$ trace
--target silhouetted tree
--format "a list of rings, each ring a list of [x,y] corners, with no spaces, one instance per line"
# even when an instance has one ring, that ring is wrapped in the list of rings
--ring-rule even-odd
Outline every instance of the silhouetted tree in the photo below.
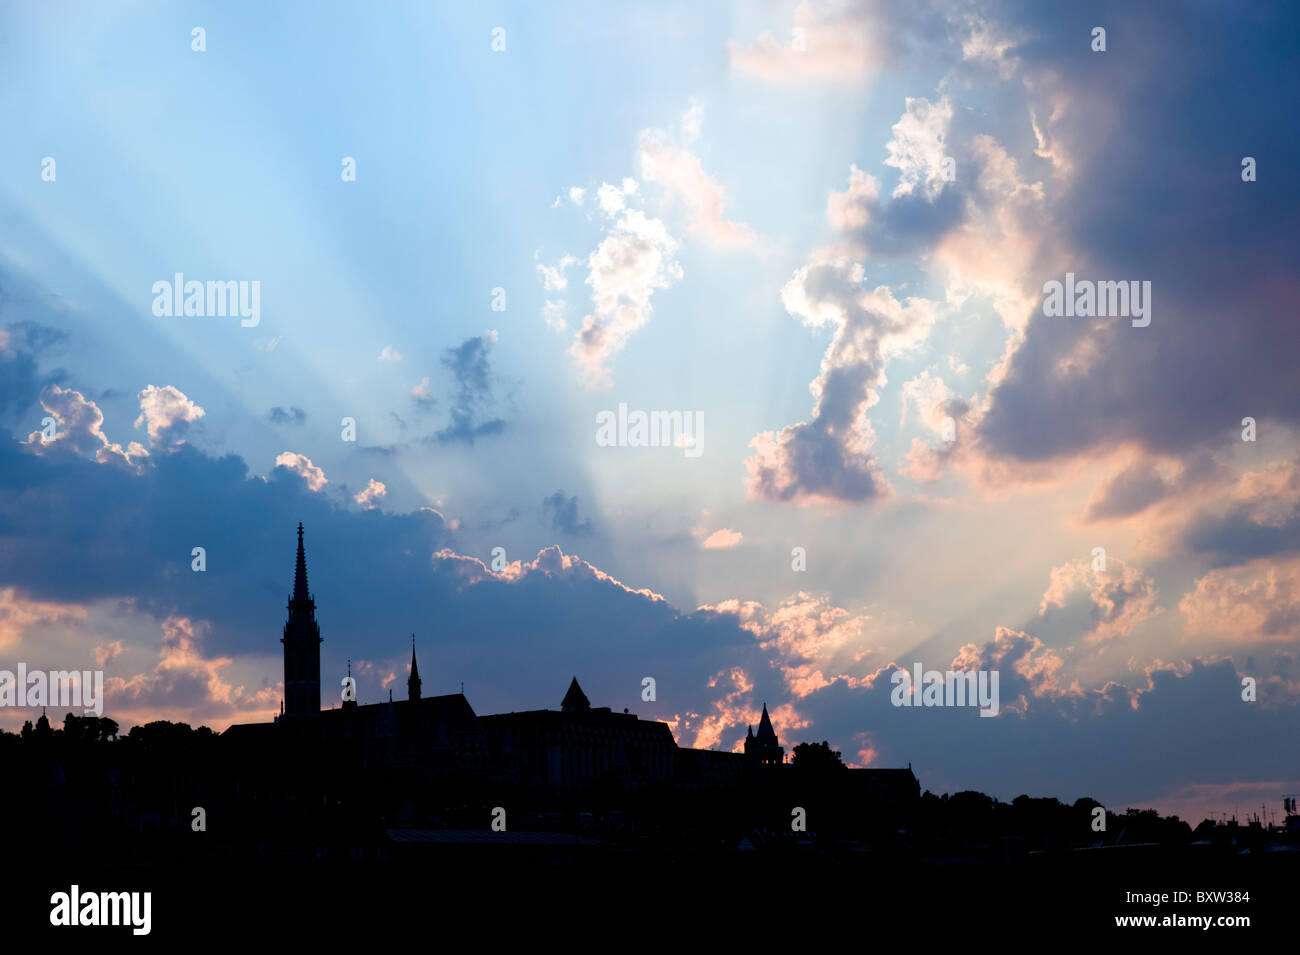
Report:
[[[793,748],[793,764],[795,768],[802,771],[821,772],[833,772],[845,769],[840,752],[832,749],[827,741],[823,741],[819,744],[815,743],[800,743]]]

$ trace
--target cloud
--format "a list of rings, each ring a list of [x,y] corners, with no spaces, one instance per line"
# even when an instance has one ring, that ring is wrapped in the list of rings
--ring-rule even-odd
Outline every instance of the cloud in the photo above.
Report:
[[[410,391],[410,397],[417,411],[422,412],[430,410],[438,403],[432,396],[429,376],[424,376]]]
[[[634,182],[626,179],[623,188],[603,184],[597,192],[608,223],[603,239],[589,257],[587,283],[592,291],[593,310],[585,317],[567,353],[578,368],[580,382],[587,388],[607,389],[613,386],[608,364],[637,330],[650,321],[651,299],[655,290],[668,288],[682,278],[682,270],[673,257],[678,247],[661,220],[646,216],[640,209],[626,207],[626,199],[637,190]]]
[[[690,215],[689,230],[700,233],[720,246],[750,247],[757,245],[758,239],[748,225],[726,219],[724,213],[725,197],[721,186],[705,171],[699,157],[674,144],[668,134],[659,130],[642,130],[639,141],[640,167],[642,179],[661,185],[670,200],[681,202]]]
[[[199,647],[210,628],[202,622],[172,616],[162,621],[163,637],[158,663],[151,671],[126,678],[110,676],[105,682],[105,710],[111,709],[116,720],[136,723],[162,718],[191,722],[208,721],[267,721],[276,713],[281,692],[279,684],[250,692],[243,686],[231,686],[220,673],[233,662],[231,657],[205,658]]]
[[[435,434],[434,439],[440,444],[461,443],[471,445],[479,438],[497,435],[504,431],[507,422],[500,418],[483,419],[483,409],[493,402],[493,380],[488,355],[497,338],[496,331],[488,331],[485,335],[469,338],[459,346],[446,350],[442,360],[443,365],[451,369],[456,382],[457,388],[450,411],[451,421],[449,425]]]
[[[145,424],[151,448],[171,450],[184,443],[190,424],[204,417],[206,412],[178,389],[169,385],[160,388],[150,384],[138,394],[141,413],[134,423],[137,428]]]
[[[1180,550],[1206,557],[1216,566],[1232,566],[1270,557],[1289,557],[1300,553],[1300,458],[1272,463],[1257,471],[1246,471],[1233,482],[1218,481],[1207,485],[1204,502],[1189,514],[1178,513],[1184,520],[1177,542]]]
[[[1164,608],[1157,605],[1157,591],[1154,581],[1139,569],[1128,565],[1117,557],[1107,557],[1105,571],[1094,569],[1090,560],[1082,559],[1051,569],[1048,589],[1043,594],[1039,610],[1040,616],[1045,616],[1052,607],[1065,608],[1070,594],[1086,590],[1091,603],[1091,626],[1087,635],[1088,641],[1107,641],[1130,635],[1137,625],[1163,612]]]
[[[1280,565],[1214,570],[1197,579],[1192,590],[1183,597],[1179,606],[1186,618],[1188,631],[1197,634],[1209,634],[1232,643],[1293,643],[1300,638],[1300,564],[1293,560]]]
[[[795,7],[789,42],[781,42],[769,31],[762,32],[755,41],[745,44],[730,42],[726,46],[731,69],[738,74],[773,83],[817,81],[824,82],[858,82],[884,62],[884,56],[879,45],[882,38],[870,4],[854,4],[839,2],[812,2],[805,0]]]
[[[359,504],[368,509],[372,509],[378,506],[378,502],[386,495],[387,489],[385,484],[371,477],[366,488],[354,496],[354,500]]]
[[[24,443],[33,452],[40,455],[67,448],[79,455],[90,456],[102,464],[110,462],[129,467],[135,465],[138,459],[148,456],[148,451],[136,442],[131,442],[125,452],[120,445],[110,441],[103,431],[104,414],[94,402],[85,398],[80,392],[55,385],[48,385],[41,390],[40,401],[42,407],[56,421],[54,438],[46,440],[43,431],[32,431]]]
[[[301,409],[292,405],[288,411],[279,406],[275,406],[269,411],[268,420],[275,425],[282,425],[299,426],[305,423],[306,413]]]
[[[855,165],[850,165],[849,187],[843,192],[831,191],[827,199],[826,217],[828,222],[835,231],[842,233],[864,232],[870,222],[877,205],[879,187],[875,177],[865,173]]]
[[[393,345],[385,345],[381,351],[377,360],[384,362],[398,362],[402,361],[404,356]]]
[[[577,496],[565,497],[562,490],[558,490],[542,500],[543,511],[551,515],[552,530],[573,537],[584,536],[592,533],[592,526],[589,520],[579,520]]]
[[[0,414],[24,412],[33,402],[35,397],[46,388],[64,381],[67,374],[62,368],[43,374],[38,370],[38,361],[63,343],[67,336],[63,331],[31,321],[17,321],[0,326]]]
[[[1041,640],[1027,633],[1002,626],[996,626],[993,640],[980,647],[973,643],[962,646],[947,668],[956,671],[982,670],[999,672],[999,707],[1025,713],[1029,697],[1055,696],[1063,692],[1059,679],[1065,661],[1059,653],[1046,647]]]
[[[739,545],[743,537],[743,533],[725,528],[720,528],[707,536],[701,543],[702,549],[730,549]]]
[[[950,23],[961,30],[961,50],[964,59],[979,64],[993,67],[1001,79],[1011,79],[1020,62],[1012,51],[1025,39],[1015,31],[1008,32],[1003,25],[980,15],[975,10],[965,10],[951,14]]]
[[[20,641],[24,630],[30,626],[68,620],[85,620],[86,610],[79,605],[23,598],[13,587],[0,588],[0,649],[8,649],[17,645]]]
[[[1036,154],[1051,161],[1055,173],[1046,230],[1066,259],[1028,261],[1031,289],[1070,270],[1082,278],[1151,281],[1151,325],[1139,329],[1121,321],[1047,318],[1033,306],[979,427],[987,453],[1005,460],[1066,466],[1081,455],[1097,456],[1126,446],[1174,460],[1239,442],[1238,420],[1247,415],[1293,429],[1300,423],[1300,396],[1294,360],[1294,332],[1286,304],[1300,296],[1300,240],[1291,224],[1297,207],[1293,188],[1284,179],[1242,183],[1238,156],[1227,157],[1205,144],[1251,143],[1237,151],[1257,156],[1287,153],[1273,109],[1262,105],[1255,81],[1223,89],[1222,75],[1261,76],[1280,32],[1294,28],[1294,15],[1279,10],[1245,21],[1220,8],[1203,7],[1181,22],[1176,37],[1164,36],[1148,57],[1117,70],[1097,70],[1100,57],[1041,14],[1030,12],[1021,27],[1035,38],[1016,49],[1036,135]],[[1152,11],[1130,5],[1110,9],[1109,35],[1137,35],[1161,22]],[[1161,491],[1149,472],[1131,475],[1129,506]],[[1205,215],[1164,216],[1159,209],[1206,209]],[[1215,98],[1214,110],[1187,110],[1184,104]],[[1189,49],[1217,51],[1215,56],[1182,56]],[[1170,170],[1153,180],[1151,169]]]
[[[573,265],[578,264],[578,259],[571,255],[565,254],[551,267],[541,262],[537,262],[537,272],[542,281],[543,287],[546,291],[564,291],[568,286],[568,280],[565,274],[566,270]]]
[[[863,266],[843,259],[802,266],[782,290],[782,300],[789,313],[810,328],[833,327],[833,336],[821,363],[821,372],[810,387],[816,401],[811,419],[775,432],[762,432],[753,439],[754,455],[746,460],[750,497],[807,503],[818,501],[860,502],[884,495],[889,489],[869,449],[875,436],[866,412],[879,401],[878,387],[884,383],[884,371],[889,359],[924,340],[936,316],[932,303],[914,297],[898,303],[889,287],[867,288]]]
[[[895,198],[916,193],[932,201],[944,189],[943,164],[947,155],[945,141],[953,110],[950,99],[945,95],[932,104],[924,98],[906,97],[906,113],[892,128],[893,137],[886,145],[887,157],[883,162],[900,170],[899,181],[892,194]]]
[[[124,644],[122,640],[112,640],[93,648],[91,652],[93,657],[100,668],[111,662],[122,654],[124,650]]]
[[[278,455],[275,461],[276,468],[283,468],[300,476],[304,481],[308,489],[314,492],[319,492],[328,482],[322,469],[314,465],[308,457],[298,453],[285,451]]]
[[[697,101],[693,101],[683,115],[680,122],[681,134],[684,141],[691,142],[699,138],[702,129],[703,115],[703,106]]]
[[[781,735],[788,746],[798,738],[848,740],[868,725],[877,765],[913,765],[924,787],[936,792],[974,789],[1008,800],[1021,793],[1051,795],[1069,801],[1086,794],[1108,805],[1146,808],[1185,786],[1290,778],[1294,769],[1285,756],[1298,714],[1297,703],[1276,693],[1270,703],[1242,706],[1240,677],[1231,661],[1188,661],[1185,665],[1152,667],[1127,683],[1111,682],[1097,689],[1052,689],[1060,680],[1052,654],[1028,634],[1001,627],[993,642],[973,652],[965,648],[955,663],[1000,670],[1000,716],[983,720],[965,707],[893,707],[889,675],[896,667],[911,668],[907,657],[854,686],[838,679],[799,699],[799,711],[809,723],[809,733]]]
[[[938,480],[944,466],[957,452],[957,436],[959,427],[977,410],[973,399],[964,399],[954,393],[939,375],[932,375],[928,368],[918,376],[904,383],[901,390],[902,408],[900,427],[907,427],[909,411],[914,411],[923,427],[941,440],[936,446],[927,445],[919,438],[913,438],[911,447],[900,470],[915,480],[923,483]]]

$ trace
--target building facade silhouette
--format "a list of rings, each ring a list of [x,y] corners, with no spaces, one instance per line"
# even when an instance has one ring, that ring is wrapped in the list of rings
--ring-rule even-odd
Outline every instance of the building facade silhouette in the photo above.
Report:
[[[592,705],[574,676],[558,708],[478,716],[463,693],[424,697],[414,634],[411,638],[411,662],[405,699],[363,704],[352,698],[338,707],[320,709],[320,651],[322,640],[314,596],[309,592],[303,526],[299,523],[293,589],[283,630],[285,698],[273,723],[232,725],[224,735],[234,741],[269,746],[288,741],[324,747],[326,751],[349,755],[363,769],[417,770],[426,777],[456,775],[509,782],[538,790],[573,791],[611,782],[626,790],[671,782],[688,788],[731,784],[760,775],[768,776],[789,765],[764,702],[757,730],[750,725],[742,753],[679,747],[667,723]],[[903,802],[920,792],[911,770],[852,770],[859,785],[868,785]]]

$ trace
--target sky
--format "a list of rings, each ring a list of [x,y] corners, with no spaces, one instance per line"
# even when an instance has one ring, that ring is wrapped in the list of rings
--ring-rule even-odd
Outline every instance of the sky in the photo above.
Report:
[[[556,707],[574,675],[594,702],[670,723],[679,745],[736,750],[766,702],[783,745],[827,739],[852,766],[912,766],[925,789],[1094,799],[1185,816],[1270,807],[1300,788],[1300,353],[1297,343],[1297,13],[1285,5],[781,2],[727,4],[8,3],[0,19],[0,668],[104,670],[107,714],[126,726],[159,718],[222,727],[272,718],[283,696],[280,636],[300,520],[322,636],[322,698],[330,707],[350,660],[361,702],[403,697],[413,633],[426,695],[464,691],[478,713]],[[923,668],[999,672],[1000,713],[893,705],[891,674]],[[1146,315],[1052,315],[1046,284],[1137,282]],[[209,308],[205,289],[243,282],[245,312]],[[635,420],[655,411],[690,427],[638,441]],[[200,288],[190,314],[171,313],[176,274]],[[0,728],[17,729],[33,710],[3,707]]]

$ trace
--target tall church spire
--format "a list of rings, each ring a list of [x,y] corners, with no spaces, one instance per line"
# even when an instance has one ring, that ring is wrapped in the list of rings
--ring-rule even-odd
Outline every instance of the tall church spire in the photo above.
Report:
[[[408,677],[408,700],[419,700],[421,695],[421,680],[419,676],[415,647],[415,637],[412,633],[412,651],[410,675]]]
[[[308,585],[303,538],[303,526],[300,521],[298,528],[297,552],[294,582],[294,588],[292,600],[295,604],[309,601]]]
[[[302,526],[299,522],[294,587],[287,606],[288,616],[281,641],[284,646],[284,680],[286,699],[285,716],[291,718],[316,715],[320,710],[320,631],[315,616],[315,603],[308,589]]]

